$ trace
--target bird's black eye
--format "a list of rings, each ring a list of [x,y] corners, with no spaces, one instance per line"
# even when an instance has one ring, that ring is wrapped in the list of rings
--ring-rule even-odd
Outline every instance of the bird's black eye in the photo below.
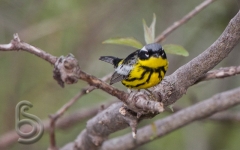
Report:
[[[142,60],[148,59],[150,55],[148,52],[149,51],[141,50],[140,50],[138,54],[138,57]]]

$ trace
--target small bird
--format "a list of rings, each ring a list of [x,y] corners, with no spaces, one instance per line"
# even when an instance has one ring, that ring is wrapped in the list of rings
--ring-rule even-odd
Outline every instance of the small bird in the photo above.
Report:
[[[123,85],[131,89],[147,89],[156,85],[160,83],[164,76],[168,68],[168,63],[166,54],[161,45],[157,43],[146,44],[142,49],[139,49],[129,55],[124,59],[122,59],[112,56],[101,56],[99,59],[114,65],[115,71],[112,76],[110,81],[110,85],[111,85],[117,82],[121,81]]]

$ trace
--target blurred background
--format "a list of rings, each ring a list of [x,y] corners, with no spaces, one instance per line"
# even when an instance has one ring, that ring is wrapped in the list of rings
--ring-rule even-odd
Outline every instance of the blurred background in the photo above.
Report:
[[[18,33],[22,40],[34,46],[38,47],[55,56],[66,55],[71,52],[79,61],[81,68],[85,71],[100,78],[113,71],[112,66],[98,60],[101,55],[111,55],[120,57],[125,57],[136,49],[128,47],[115,45],[101,44],[105,40],[114,37],[134,37],[145,45],[144,41],[142,19],[144,18],[149,26],[152,20],[153,13],[157,15],[156,36],[170,25],[181,18],[204,0],[163,0],[139,1],[135,0],[131,1],[111,1],[102,0],[94,1],[84,0],[80,1],[72,0],[60,0],[56,1],[46,0],[0,0],[0,43],[5,44],[9,43],[14,33]],[[31,54],[21,51],[16,51],[6,52],[0,51],[0,136],[10,131],[14,131],[14,127],[15,123],[14,119],[15,107],[17,103],[23,100],[27,100],[31,102],[34,107],[27,111],[37,116],[43,120],[48,118],[48,114],[53,114],[83,88],[87,85],[85,82],[81,81],[73,85],[68,85],[62,89],[52,77],[53,66],[47,62]],[[176,44],[181,45],[189,51],[190,55],[186,57],[174,55],[168,55],[170,65],[167,73],[170,74],[205,50],[208,47],[219,37],[230,20],[238,11],[240,7],[240,2],[237,0],[217,0],[197,15],[187,23],[176,30],[161,43],[164,44]],[[239,150],[240,145],[239,141],[240,135],[240,130],[239,123],[221,123],[205,120],[207,121],[198,121],[138,148],[136,150],[154,150],[159,149],[176,150],[213,150],[218,149]],[[175,105],[183,107],[189,106],[197,102],[208,98],[217,93],[237,87],[240,85],[239,75],[229,78],[204,82],[189,88],[187,92]],[[79,110],[94,106],[101,106],[103,103],[112,101],[116,99],[100,90],[95,91],[83,97],[74,104],[66,113],[66,115]],[[69,142],[74,141],[77,136],[85,127],[87,120],[84,120],[65,130],[56,130],[56,137],[57,145],[60,147]],[[46,131],[42,138],[36,143],[28,145],[23,145],[16,142],[6,149],[13,150],[22,150],[27,148],[33,150],[47,149],[49,145],[49,135]],[[234,51],[223,61],[216,68],[231,66],[236,66],[240,65],[239,52],[240,45],[238,44]],[[144,120],[139,126],[139,128],[163,117],[171,114],[166,112],[150,120]],[[128,133],[131,129],[126,129],[110,135],[110,138]],[[125,91],[127,90],[119,83],[113,85]],[[240,111],[240,107],[234,107],[231,111]]]

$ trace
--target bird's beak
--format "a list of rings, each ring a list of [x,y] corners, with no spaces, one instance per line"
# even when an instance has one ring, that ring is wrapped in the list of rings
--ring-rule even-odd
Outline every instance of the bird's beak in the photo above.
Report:
[[[156,53],[151,56],[158,58],[159,58],[159,54],[157,53]]]

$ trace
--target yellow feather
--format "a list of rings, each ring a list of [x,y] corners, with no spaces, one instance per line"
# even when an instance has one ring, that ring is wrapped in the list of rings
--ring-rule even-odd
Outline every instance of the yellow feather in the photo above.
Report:
[[[131,71],[130,71],[128,79],[122,80],[122,84],[130,88],[137,89],[146,89],[154,86],[160,83],[164,76],[165,75],[164,70],[166,71],[168,68],[168,63],[167,59],[163,59],[160,57],[158,58],[154,57],[150,57],[150,58],[146,60],[142,60],[138,59],[137,63],[136,63]],[[147,68],[151,70],[152,71],[147,70]]]

